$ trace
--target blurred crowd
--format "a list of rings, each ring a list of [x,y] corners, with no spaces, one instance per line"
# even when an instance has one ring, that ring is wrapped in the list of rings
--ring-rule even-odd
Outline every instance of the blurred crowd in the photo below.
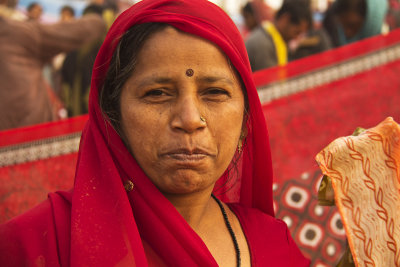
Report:
[[[39,2],[31,2],[24,13],[16,9],[17,0],[0,0],[0,77],[2,81],[0,87],[0,130],[26,126],[88,113],[88,98],[93,64],[106,32],[120,10],[118,6],[106,0],[96,0],[88,4],[80,17],[72,6],[63,6],[59,11],[59,22],[48,24],[42,22],[43,8]],[[245,27],[243,34],[252,69],[256,71],[279,65],[285,65],[290,61],[298,59],[395,29],[400,26],[400,0],[333,0],[323,15],[323,19],[316,19],[316,12],[312,9],[311,0],[284,0],[280,9],[274,10],[262,0],[253,0],[246,3],[241,9],[241,13]]]
[[[284,0],[280,9],[274,11],[261,0],[248,1],[241,11],[247,30],[244,38],[253,72],[278,65],[284,65],[288,62],[361,40],[378,34],[385,33],[400,26],[400,8],[398,0],[335,0],[329,3],[327,10],[322,15],[322,19],[316,19],[318,13],[313,10],[310,0]]]
[[[16,9],[17,2],[11,0],[2,0],[0,4],[0,78],[2,82],[0,88],[0,130],[26,126],[60,119],[87,113],[87,97],[90,85],[92,66],[108,27],[112,22],[117,11],[115,6],[97,1],[89,3],[83,11],[82,16],[76,17],[76,11],[70,6],[64,6],[60,8],[59,21],[51,24],[42,22],[43,8],[39,2],[33,2],[28,5],[24,13]]]

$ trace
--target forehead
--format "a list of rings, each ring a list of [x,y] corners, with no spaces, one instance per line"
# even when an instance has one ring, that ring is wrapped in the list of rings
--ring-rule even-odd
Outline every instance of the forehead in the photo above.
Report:
[[[171,63],[172,65],[185,64],[189,66],[198,67],[214,65],[218,66],[219,68],[226,67],[230,69],[228,59],[221,49],[213,43],[200,37],[182,32],[172,27],[168,27],[160,31],[153,34],[146,41],[138,56],[139,63],[156,67],[161,67],[159,62],[167,63]]]
[[[342,21],[361,22],[364,20],[364,17],[357,12],[353,11],[346,11],[348,12],[344,12],[340,14],[339,13],[339,17]]]

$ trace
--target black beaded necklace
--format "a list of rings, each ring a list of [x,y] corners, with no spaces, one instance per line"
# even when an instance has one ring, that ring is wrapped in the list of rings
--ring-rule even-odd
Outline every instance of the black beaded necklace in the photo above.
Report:
[[[241,265],[241,259],[239,246],[234,232],[232,228],[228,218],[225,210],[220,200],[217,198],[212,194],[212,196],[215,200],[219,206],[221,210],[225,223],[233,241],[236,253],[237,265],[237,267],[240,267]]]

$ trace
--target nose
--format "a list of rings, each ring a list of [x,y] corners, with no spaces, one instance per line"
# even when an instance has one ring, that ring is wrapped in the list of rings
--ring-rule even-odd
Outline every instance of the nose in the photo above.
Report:
[[[172,116],[171,127],[175,130],[182,131],[186,133],[192,133],[198,130],[204,129],[206,126],[206,122],[199,118],[205,115],[200,113],[200,104],[198,99],[194,96],[182,96],[176,103],[172,108]]]

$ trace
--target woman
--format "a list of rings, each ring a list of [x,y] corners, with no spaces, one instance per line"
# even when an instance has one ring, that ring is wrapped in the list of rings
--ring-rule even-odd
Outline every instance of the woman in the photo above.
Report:
[[[388,5],[387,1],[375,0],[336,0],[327,11],[323,22],[323,26],[331,37],[332,44],[336,47],[344,45],[370,37],[377,35],[381,33],[387,10]]]
[[[182,0],[178,1],[158,0],[140,2],[122,14],[111,27],[95,62],[89,106],[89,119],[82,136],[73,192],[58,192],[49,196],[49,200],[26,214],[13,220],[1,227],[1,260],[9,265],[33,264],[87,266],[251,266],[307,266],[308,262],[295,245],[285,224],[273,218],[271,161],[266,126],[244,46],[239,33],[230,19],[222,10],[206,0]],[[217,197],[227,202],[239,202],[236,204],[223,204]]]

